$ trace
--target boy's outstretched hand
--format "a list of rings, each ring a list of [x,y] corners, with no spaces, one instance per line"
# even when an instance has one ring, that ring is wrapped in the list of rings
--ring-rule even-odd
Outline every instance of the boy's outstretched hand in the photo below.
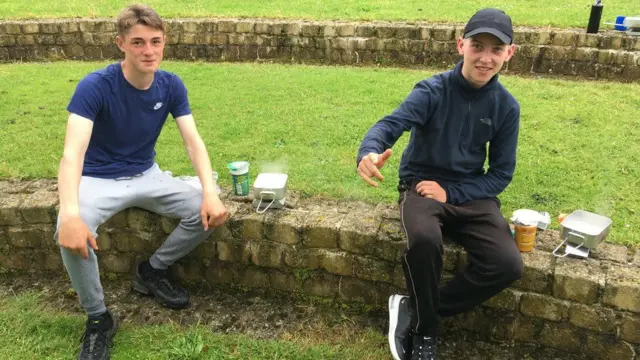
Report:
[[[384,166],[387,160],[392,154],[391,149],[387,149],[381,154],[370,153],[362,158],[358,165],[357,172],[360,177],[366,182],[372,186],[377,187],[378,183],[371,179],[374,177],[380,181],[384,181],[384,177],[382,175],[379,170]]]

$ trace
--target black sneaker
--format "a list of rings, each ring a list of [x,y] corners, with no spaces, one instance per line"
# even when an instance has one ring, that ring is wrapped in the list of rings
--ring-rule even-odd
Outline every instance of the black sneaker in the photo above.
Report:
[[[389,299],[389,330],[388,337],[390,349],[394,360],[408,360],[410,352],[412,339],[411,332],[411,316],[409,300],[409,296],[397,295],[392,295]]]
[[[116,320],[108,310],[104,314],[97,316],[90,316],[86,323],[86,329],[81,339],[82,347],[78,355],[78,360],[106,360],[110,359],[110,354],[109,349],[112,344],[112,340],[117,328]]]
[[[153,295],[160,304],[166,307],[174,309],[180,309],[186,307],[189,303],[189,293],[183,288],[170,278],[168,270],[160,270],[152,268],[147,260],[138,266],[133,282],[133,289],[145,295]]]
[[[435,336],[431,336],[413,335],[413,347],[411,356],[409,360],[436,360],[436,346],[437,340]]]

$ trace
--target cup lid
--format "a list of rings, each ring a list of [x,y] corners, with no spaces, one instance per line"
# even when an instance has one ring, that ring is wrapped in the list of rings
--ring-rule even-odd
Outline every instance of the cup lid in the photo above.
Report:
[[[541,218],[541,214],[535,210],[525,209],[520,209],[515,211],[514,211],[510,221],[514,222],[514,223],[526,226],[537,226]]]
[[[229,170],[232,175],[241,175],[247,173],[249,169],[249,162],[247,161],[233,161],[235,162],[228,163],[227,166]]]

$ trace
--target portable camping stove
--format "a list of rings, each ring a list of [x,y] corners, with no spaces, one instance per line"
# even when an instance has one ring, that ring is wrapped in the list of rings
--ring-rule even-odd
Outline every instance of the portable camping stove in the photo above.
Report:
[[[280,209],[284,208],[285,204],[286,187],[288,176],[287,174],[277,173],[260,173],[256,179],[253,186],[253,196],[254,198],[252,203],[258,213],[262,213],[268,209]]]
[[[556,257],[563,257],[570,255],[582,258],[587,258],[591,250],[596,248],[599,243],[606,238],[610,230],[612,222],[610,218],[582,210],[576,210],[564,219],[561,224],[561,232],[560,236],[563,241],[553,252]],[[565,254],[560,254],[559,250],[565,245]]]

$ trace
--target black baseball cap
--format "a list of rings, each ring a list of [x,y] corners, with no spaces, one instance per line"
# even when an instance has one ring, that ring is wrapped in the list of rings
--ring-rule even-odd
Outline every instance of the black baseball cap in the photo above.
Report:
[[[505,44],[511,44],[513,36],[513,28],[511,19],[504,11],[493,8],[486,8],[478,11],[470,18],[464,29],[464,37],[465,39],[481,33],[488,33],[495,36]]]

